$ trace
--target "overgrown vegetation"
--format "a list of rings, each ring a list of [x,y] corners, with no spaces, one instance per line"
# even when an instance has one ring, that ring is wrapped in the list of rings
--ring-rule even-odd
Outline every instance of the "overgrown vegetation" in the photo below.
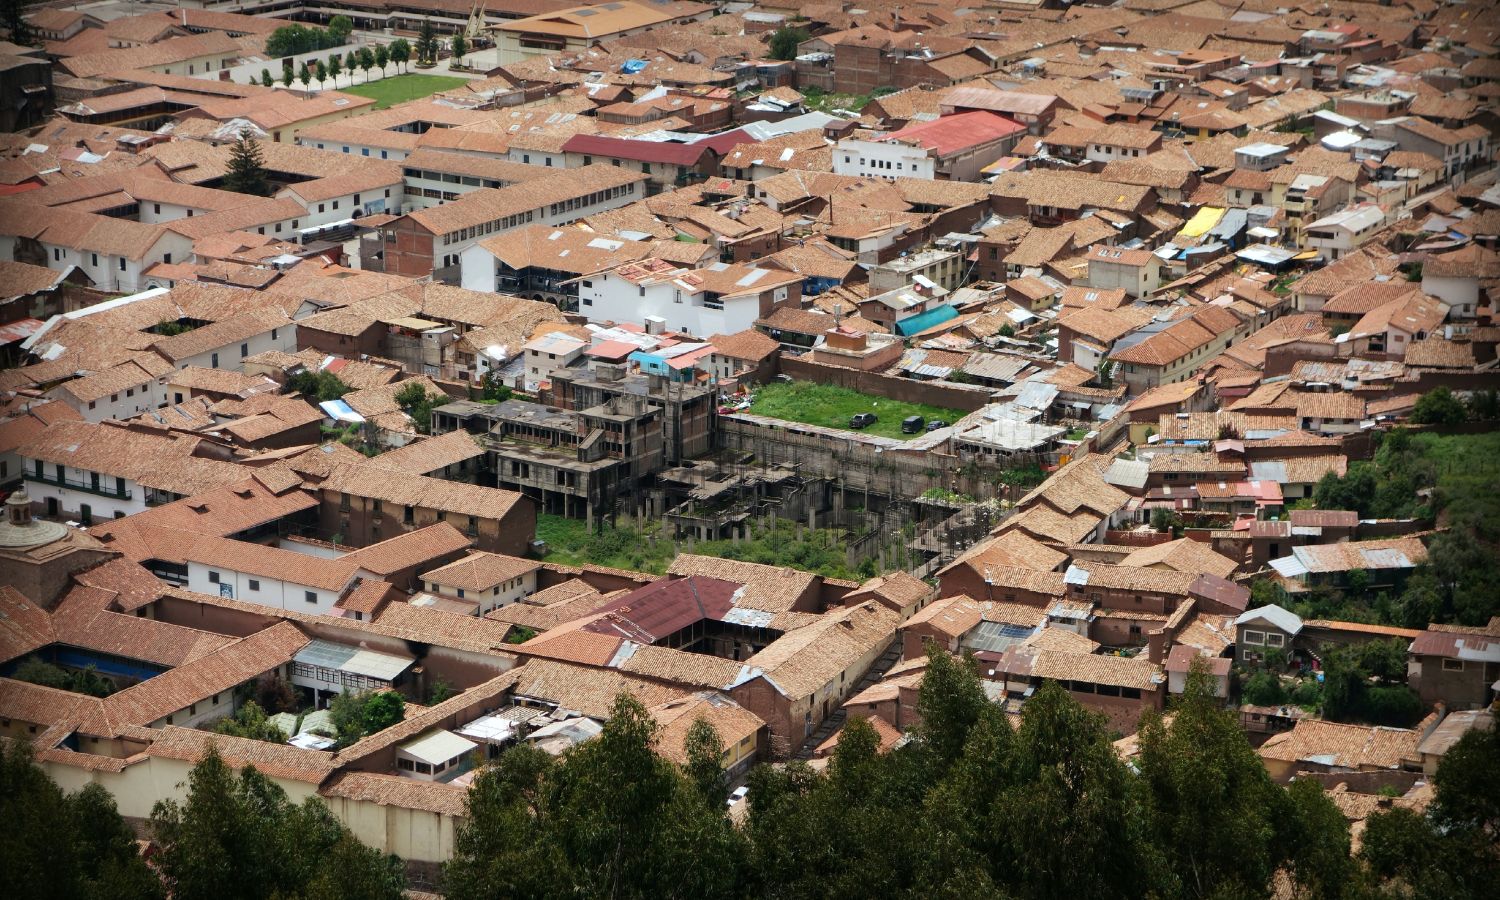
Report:
[[[1347,619],[1420,628],[1431,622],[1481,625],[1500,612],[1500,491],[1500,433],[1441,435],[1396,429],[1383,438],[1373,460],[1352,462],[1344,478],[1329,474],[1317,484],[1313,497],[1318,508],[1355,510],[1363,517],[1433,519],[1443,530],[1428,541],[1429,559],[1412,574],[1399,593],[1316,590],[1300,596],[1292,611],[1315,617]]]
[[[326,370],[305,370],[289,377],[287,385],[289,391],[299,393],[308,399],[318,402],[323,402],[339,399],[353,389],[333,373]]]
[[[393,399],[406,414],[411,417],[418,432],[422,434],[430,433],[432,410],[451,401],[446,394],[428,390],[422,381],[414,379],[395,394]]]
[[[393,691],[359,692],[345,691],[335,696],[329,708],[330,722],[335,731],[334,737],[339,747],[345,747],[368,735],[374,734],[404,719],[404,700],[401,695]]]
[[[81,670],[64,668],[34,657],[29,657],[18,666],[11,677],[17,680],[95,697],[105,697],[114,692],[114,685],[107,679],[99,675],[92,665]]]
[[[800,44],[810,39],[810,33],[804,28],[787,25],[776,30],[770,38],[768,55],[770,59],[787,61],[795,59]]]
[[[215,733],[276,743],[284,743],[288,736],[278,727],[270,722],[265,710],[252,699],[243,704],[233,716],[223,718],[214,723],[209,729]]]
[[[800,528],[789,522],[765,523],[755,526],[750,537],[742,541],[720,540],[689,542],[685,539],[675,541],[663,531],[661,523],[648,523],[644,529],[600,523],[592,532],[584,521],[548,514],[538,515],[537,538],[549,544],[548,560],[570,565],[587,564],[661,574],[665,572],[678,551],[793,568],[841,579],[862,579],[876,575],[872,559],[854,568],[849,567],[842,532],[831,529]]]
[[[920,496],[923,499],[939,501],[952,504],[963,504],[975,502],[975,498],[966,494],[936,487],[924,490]]]
[[[851,417],[859,413],[874,413],[879,420],[861,431],[897,439],[909,439],[917,435],[902,434],[901,423],[907,416],[918,415],[927,420],[956,421],[965,414],[957,410],[872,396],[845,387],[798,381],[789,383],[777,382],[761,386],[748,412],[758,415],[832,428],[848,429]]]

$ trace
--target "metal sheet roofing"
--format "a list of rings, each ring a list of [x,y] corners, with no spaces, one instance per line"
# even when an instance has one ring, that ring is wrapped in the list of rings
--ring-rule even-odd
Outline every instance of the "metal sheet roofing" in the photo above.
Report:
[[[429,733],[412,742],[399,747],[398,751],[423,762],[436,766],[457,758],[477,748],[478,744],[451,732],[439,729]]]

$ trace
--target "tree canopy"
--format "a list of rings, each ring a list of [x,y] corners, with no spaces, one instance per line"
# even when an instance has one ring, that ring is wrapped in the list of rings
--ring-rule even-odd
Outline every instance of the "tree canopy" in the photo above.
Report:
[[[791,60],[796,57],[798,46],[810,38],[810,34],[803,28],[788,25],[777,29],[772,35],[769,42],[769,58],[779,60]]]
[[[186,801],[159,801],[152,812],[150,826],[160,850],[154,860],[174,899],[257,900],[270,897],[363,900],[401,900],[406,882],[401,861],[363,846],[316,797],[294,805],[278,785],[250,766],[235,774],[214,749],[190,771]]]
[[[135,836],[121,817],[109,792],[94,783],[73,794],[64,793],[33,761],[30,746],[20,741],[4,740],[0,742],[0,817],[8,831],[7,839],[0,843],[0,869],[4,895],[19,898],[35,897],[84,898],[88,900],[151,900],[165,896],[162,886],[138,853]]]

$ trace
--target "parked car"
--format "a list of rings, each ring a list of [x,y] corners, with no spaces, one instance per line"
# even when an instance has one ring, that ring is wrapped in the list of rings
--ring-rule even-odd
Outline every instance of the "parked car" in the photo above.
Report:
[[[726,805],[731,807],[743,800],[747,797],[749,790],[749,786],[742,786],[735,789],[727,798]]]
[[[872,413],[860,413],[851,417],[849,427],[853,429],[862,429],[877,422],[879,417]]]
[[[915,434],[921,432],[924,428],[926,423],[924,417],[918,415],[914,415],[905,418],[901,424],[901,432],[908,434]]]
[[[937,430],[941,428],[948,427],[951,423],[937,419],[927,421],[926,430],[930,432]]]

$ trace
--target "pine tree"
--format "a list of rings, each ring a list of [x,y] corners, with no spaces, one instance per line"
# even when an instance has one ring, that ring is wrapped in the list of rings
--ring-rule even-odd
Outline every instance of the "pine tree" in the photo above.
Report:
[[[292,65],[288,62],[283,68],[282,79],[283,86],[290,89],[296,78]]]
[[[339,54],[336,53],[329,55],[327,68],[329,75],[333,80],[336,90],[338,86],[338,78],[343,68],[342,60]]]
[[[13,43],[24,46],[30,46],[36,44],[36,37],[29,24],[23,17],[25,3],[21,0],[3,0],[3,13],[0,13],[0,18],[9,33],[9,40]]]
[[[261,75],[260,83],[264,86],[269,88],[274,86],[275,82],[269,70],[263,68]]]
[[[437,40],[434,28],[429,19],[424,21],[418,37],[416,48],[416,53],[419,66],[424,64],[431,65],[436,62],[437,50]]]
[[[323,61],[316,62],[315,76],[320,84],[320,89],[325,86],[328,75],[327,67]]]
[[[227,172],[223,184],[223,189],[233,192],[263,197],[271,196],[272,188],[265,169],[263,153],[258,142],[250,139],[242,132],[238,139],[231,149]]]

